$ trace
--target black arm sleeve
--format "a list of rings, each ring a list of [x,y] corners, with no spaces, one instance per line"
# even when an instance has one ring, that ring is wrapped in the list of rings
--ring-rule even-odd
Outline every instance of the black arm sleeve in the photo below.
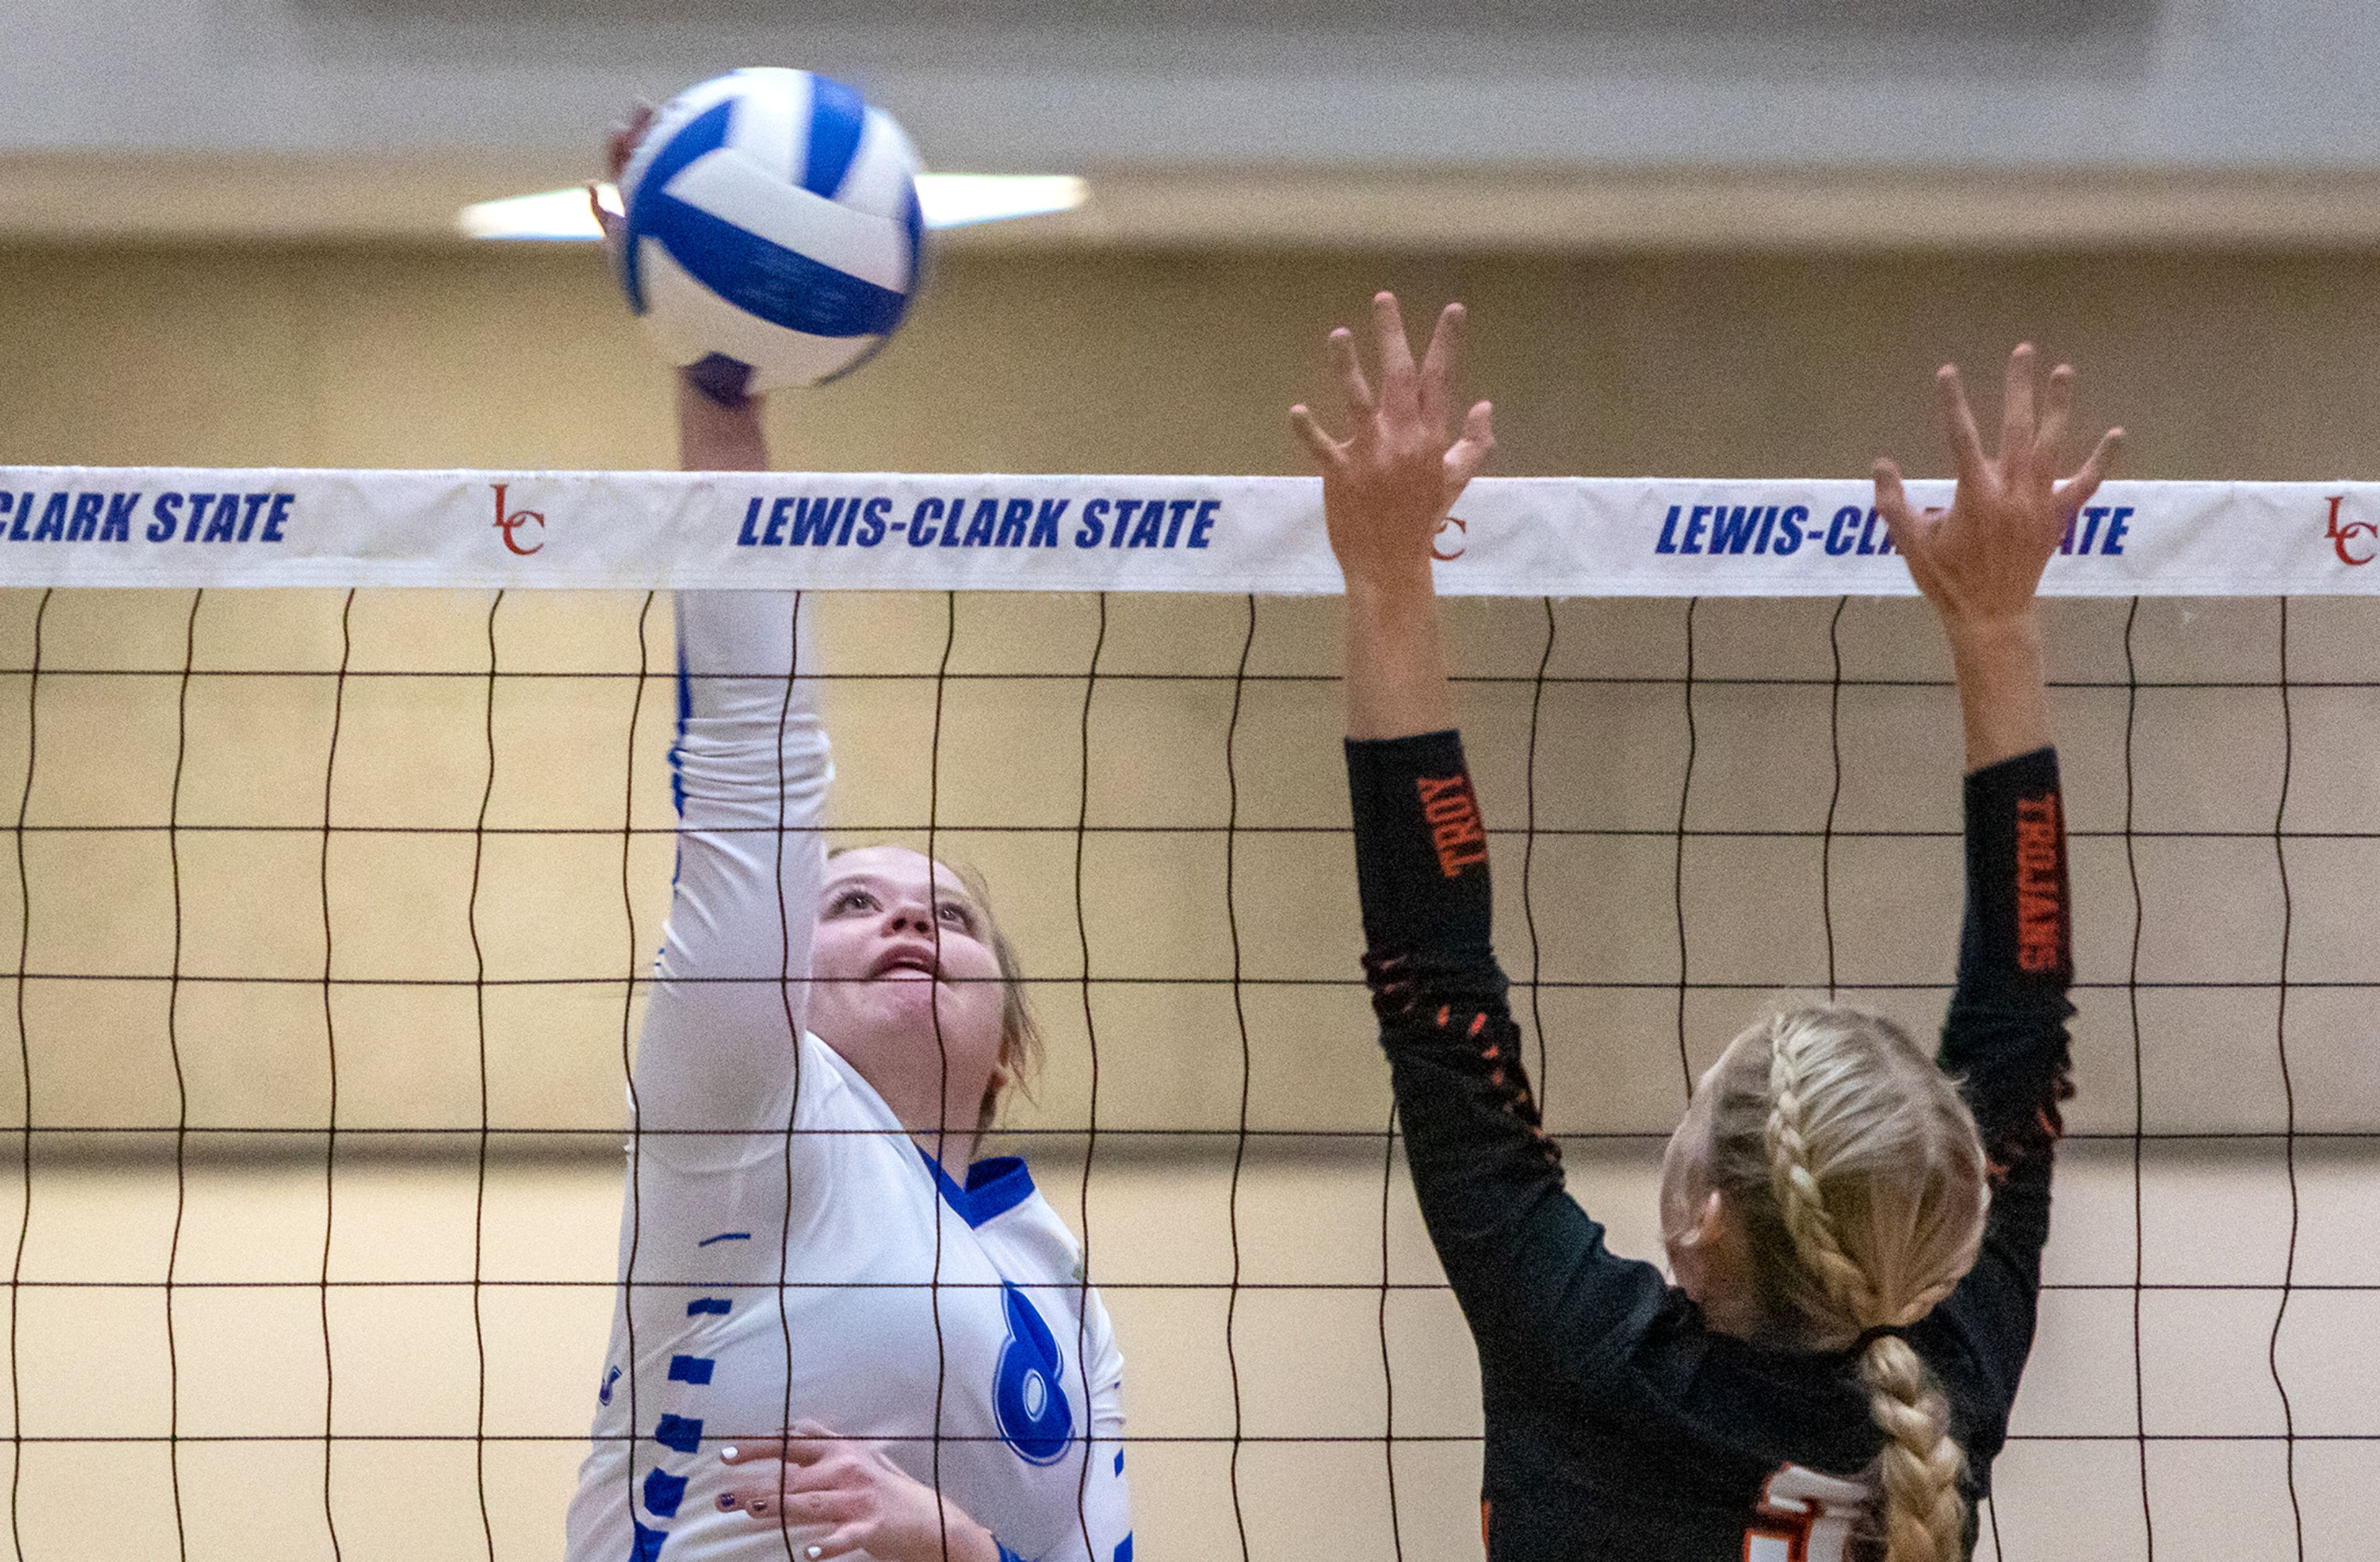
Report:
[[[1558,1147],[1543,1133],[1491,943],[1491,895],[1485,829],[1455,732],[1346,744],[1366,952],[1365,965],[1392,1074],[1417,1200],[1450,1282],[1485,1356],[1517,1358],[1574,1376],[1590,1373],[1602,1343],[1658,1309],[1666,1287],[1656,1269],[1609,1253],[1597,1225],[1565,1193]]]
[[[1977,1265],[1942,1309],[1964,1334],[1997,1390],[1998,1414],[1985,1429],[1993,1452],[2033,1339],[2044,1245],[2048,1236],[2054,1146],[2063,1131],[2060,1103],[2070,1096],[2067,991],[2072,977],[2070,896],[2062,801],[2055,750],[2044,749],[1990,765],[1970,775],[1965,783],[1967,897],[1957,980],[1938,1054],[1941,1066],[1957,1079],[1978,1124],[1990,1165],[1993,1202]]]

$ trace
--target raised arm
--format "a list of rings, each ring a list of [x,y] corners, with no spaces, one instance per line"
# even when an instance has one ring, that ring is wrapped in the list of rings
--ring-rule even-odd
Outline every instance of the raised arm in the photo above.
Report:
[[[744,1149],[734,1132],[783,1127],[805,1005],[825,851],[818,829],[832,767],[817,706],[808,614],[797,593],[689,590],[674,596],[678,731],[670,753],[679,824],[671,909],[630,1081],[633,1113],[649,1146],[683,1158],[736,1159]],[[715,397],[682,370],[674,390],[681,469],[688,471],[765,471],[769,457],[757,399]],[[615,182],[653,116],[642,104],[608,135],[605,176]],[[589,186],[589,207],[616,254],[619,223]]]
[[[1965,737],[1966,900],[1957,979],[1939,1053],[1942,1066],[1960,1079],[1991,1160],[1994,1203],[1979,1262],[1944,1311],[1946,1324],[1964,1329],[1983,1368],[1997,1378],[2003,1406],[2012,1398],[2033,1333],[2042,1247],[2047,1239],[2053,1147],[2061,1129],[2059,1103],[2070,1093],[2066,992],[2072,976],[2070,905],[2063,805],[2046,708],[2036,588],[2046,564],[2122,438],[2111,430],[2075,475],[2060,482],[2055,474],[2070,407],[2071,369],[2059,365],[2037,404],[2034,352],[2021,345],[2008,363],[1999,453],[1986,456],[1955,369],[1945,368],[1937,381],[1942,423],[1957,459],[1957,488],[1949,511],[1912,512],[1892,463],[1876,463],[1877,504],[1918,586],[1937,611],[1951,647]]]
[[[643,1132],[695,1131],[700,1136],[664,1141],[680,1157],[735,1158],[742,1145],[720,1130],[782,1128],[803,1015],[824,854],[818,829],[832,772],[827,739],[818,713],[806,605],[794,592],[691,591],[675,594],[678,731],[671,754],[679,825],[674,890],[653,996],[638,1047],[633,1079],[638,1124]],[[761,470],[767,457],[756,402],[722,406],[682,380],[677,393],[682,465],[692,470]]]
[[[1346,441],[1330,438],[1303,406],[1292,417],[1321,468],[1330,539],[1345,575],[1347,753],[1368,977],[1401,1114],[1418,1203],[1451,1285],[1484,1352],[1553,1367],[1588,1362],[1612,1328],[1661,1299],[1658,1272],[1609,1253],[1599,1227],[1565,1194],[1558,1150],[1542,1131],[1492,947],[1487,837],[1453,722],[1430,572],[1430,544],[1451,504],[1492,447],[1488,404],[1475,405],[1451,442],[1446,389],[1462,309],[1448,308],[1420,364],[1414,362],[1393,297],[1374,300],[1380,381],[1376,394],[1344,330],[1330,342],[1354,427]]]

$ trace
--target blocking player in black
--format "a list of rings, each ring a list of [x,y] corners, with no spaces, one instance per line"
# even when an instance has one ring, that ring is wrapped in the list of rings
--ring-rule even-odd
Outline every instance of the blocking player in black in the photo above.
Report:
[[[1888,1020],[1840,1005],[1809,1005],[1758,1019],[1703,1077],[1665,1155],[1660,1199],[1670,1273],[1609,1253],[1601,1226],[1565,1193],[1558,1147],[1542,1132],[1491,944],[1488,846],[1444,673],[1428,557],[1434,534],[1492,445],[1488,404],[1475,406],[1450,443],[1449,360],[1463,317],[1450,305],[1417,365],[1391,296],[1376,299],[1377,387],[1345,330],[1330,342],[1354,427],[1339,441],[1301,406],[1292,418],[1322,468],[1329,535],[1346,580],[1347,753],[1370,982],[1423,1216],[1480,1352],[1486,1422],[1483,1514],[1489,1558],[1954,1562],[1965,1556],[2032,1339],[2067,1060],[2070,939],[2061,800],[2046,712],[2035,592],[2043,569],[2121,437],[2111,431],[2073,478],[2054,477],[2070,401],[2070,370],[2058,368],[2038,397],[2031,348],[2010,357],[1998,454],[1986,455],[1954,369],[1937,385],[1959,477],[1949,511],[1912,511],[1891,463],[1876,466],[1876,503],[1949,639],[1966,733],[1966,905],[1955,993],[1935,1058]]]

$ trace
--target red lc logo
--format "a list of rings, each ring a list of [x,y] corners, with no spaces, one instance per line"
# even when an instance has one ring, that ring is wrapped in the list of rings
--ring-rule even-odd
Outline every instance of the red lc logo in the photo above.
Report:
[[[1450,551],[1439,551],[1434,538],[1430,557],[1442,562],[1451,561],[1461,557],[1466,550],[1464,546],[1459,546]],[[1467,539],[1467,524],[1461,518],[1450,515],[1438,527],[1438,535],[1441,535],[1450,526]]]
[[[507,513],[505,500],[506,483],[490,484],[494,493],[495,512],[494,527],[502,532],[504,546],[515,554],[526,557],[542,551],[542,540],[525,547],[516,535],[518,527],[527,523],[534,523],[541,532],[545,526],[545,518],[541,512],[517,510]]]
[[[2337,555],[2342,563],[2350,565],[2362,565],[2371,563],[2380,550],[2380,523],[2362,521],[2341,522],[2340,512],[2344,495],[2329,497],[2328,523],[2325,537],[2333,542]],[[2364,550],[2359,554],[2350,551],[2350,543],[2360,539]]]

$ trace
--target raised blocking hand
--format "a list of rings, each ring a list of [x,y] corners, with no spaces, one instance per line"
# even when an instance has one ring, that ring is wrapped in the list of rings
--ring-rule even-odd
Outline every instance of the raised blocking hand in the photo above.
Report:
[[[2082,467],[2061,481],[2056,475],[2070,412],[2073,370],[2062,363],[2053,370],[2036,409],[2036,369],[2033,346],[2020,344],[2008,360],[1999,452],[1986,455],[1956,367],[1947,365],[1937,374],[1937,413],[1954,454],[1957,480],[1949,509],[1912,510],[1898,466],[1887,457],[1875,462],[1876,505],[1918,587],[1953,631],[2020,618],[2028,612],[2043,573],[2079,510],[2096,490],[2124,435],[2119,428],[2107,431]]]
[[[1465,315],[1460,303],[1445,307],[1419,364],[1414,358],[1397,300],[1385,290],[1374,298],[1374,335],[1379,379],[1377,391],[1367,379],[1352,332],[1341,327],[1329,341],[1353,427],[1345,441],[1331,438],[1303,403],[1291,409],[1293,425],[1316,459],[1323,478],[1325,512],[1330,540],[1350,587],[1427,575],[1432,542],[1454,502],[1493,448],[1490,403],[1473,405],[1458,435],[1451,435],[1449,383]]]

